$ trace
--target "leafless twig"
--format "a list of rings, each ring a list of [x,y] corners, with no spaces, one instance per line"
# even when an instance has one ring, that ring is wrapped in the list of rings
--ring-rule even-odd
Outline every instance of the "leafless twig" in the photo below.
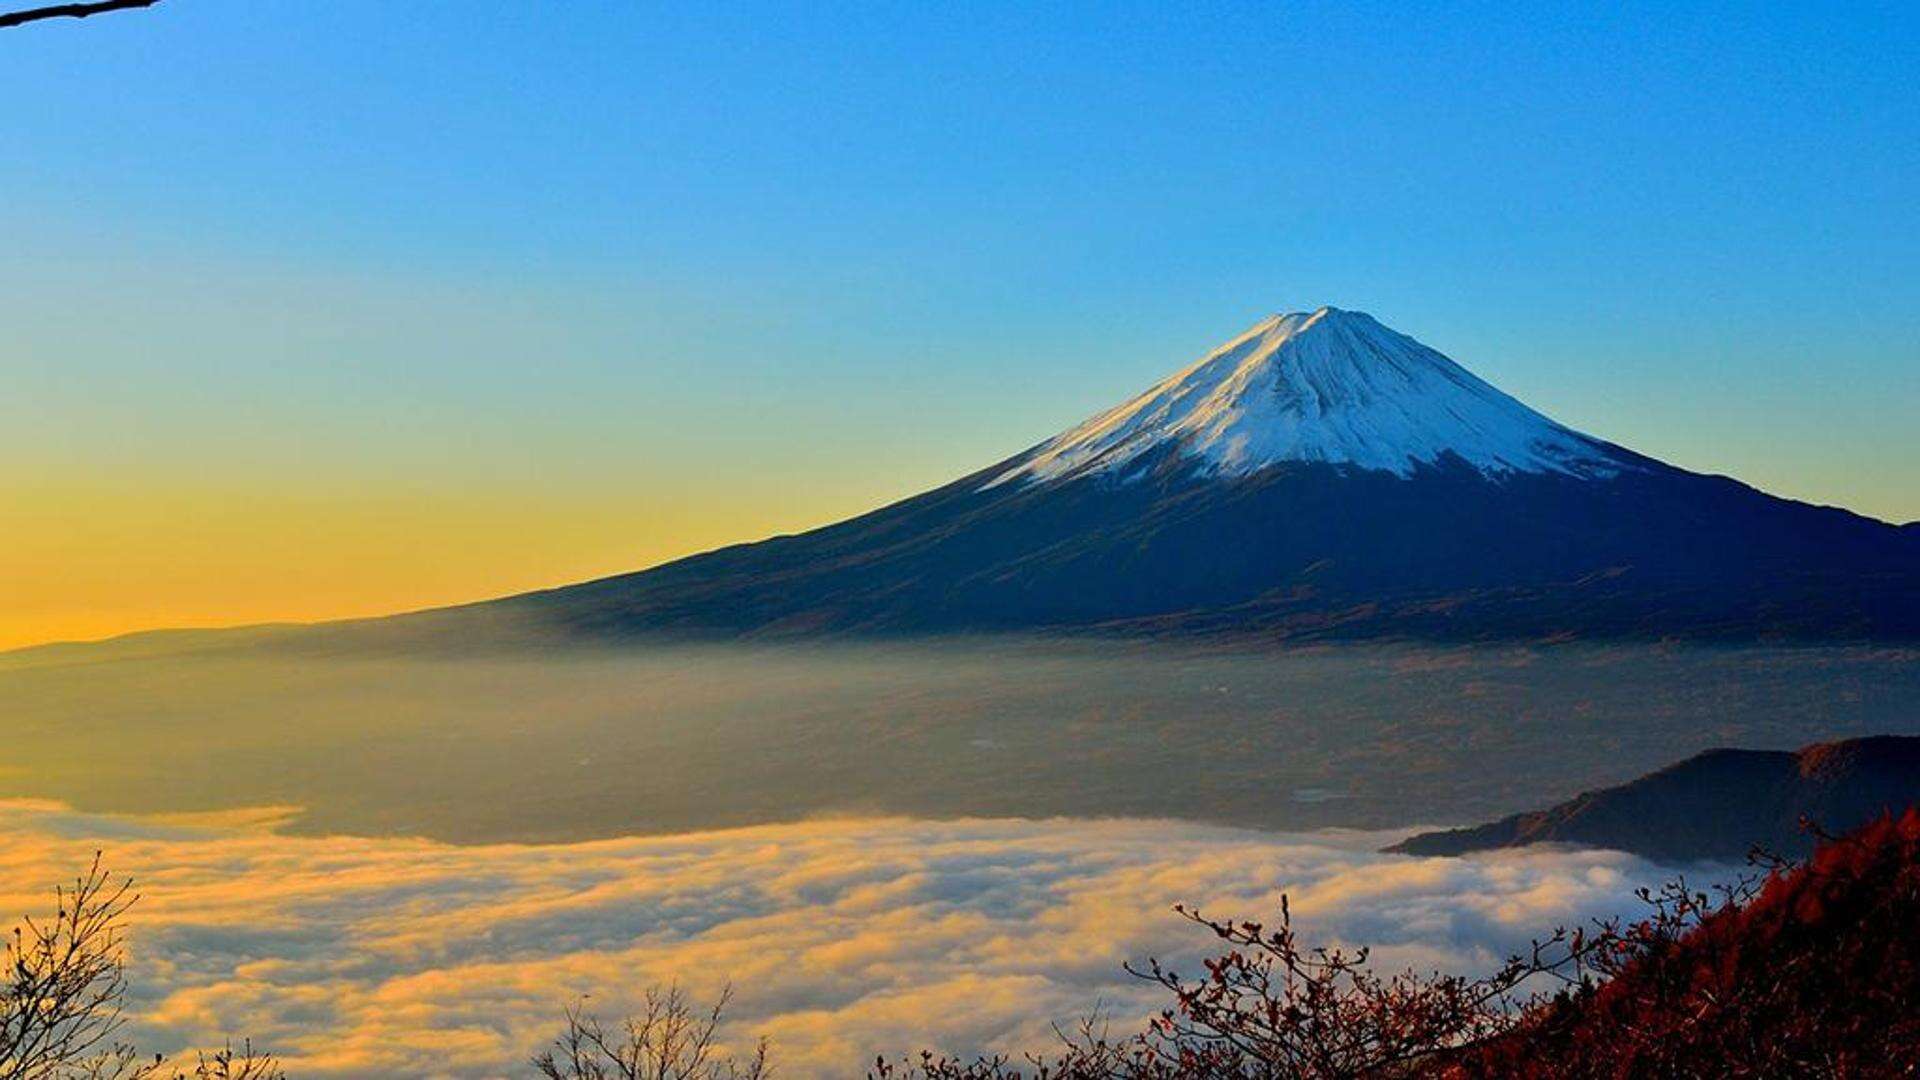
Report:
[[[31,22],[62,17],[85,18],[92,15],[120,10],[146,8],[155,5],[160,0],[97,0],[93,2],[59,4],[5,13],[0,13],[0,28],[19,26]]]

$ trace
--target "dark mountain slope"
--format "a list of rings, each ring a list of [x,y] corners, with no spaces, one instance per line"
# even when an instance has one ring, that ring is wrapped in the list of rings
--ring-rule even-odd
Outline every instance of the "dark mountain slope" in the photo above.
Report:
[[[1849,830],[1882,814],[1900,811],[1920,800],[1920,737],[1882,736],[1808,746],[1796,752],[1714,749],[1621,786],[1586,793],[1550,809],[1520,814],[1478,827],[1417,835],[1388,850],[1408,855],[1450,855],[1543,842],[1557,842],[1629,851],[1656,859],[1742,858],[1755,844],[1781,855],[1805,854],[1812,840],[1799,826],[1802,817],[1833,833]]]
[[[596,635],[955,631],[1100,627],[1178,630],[1261,630],[1320,636],[1483,638],[1548,635],[1739,638],[1910,637],[1920,633],[1920,546],[1890,527],[1840,511],[1777,500],[1733,482],[1664,469],[1602,482],[1533,475],[1490,481],[1459,467],[1427,469],[1412,478],[1300,463],[1228,480],[1173,474],[1122,485],[1091,477],[1044,489],[976,492],[967,481],[828,529],[724,550],[657,569],[506,601],[507,607],[571,633]]]

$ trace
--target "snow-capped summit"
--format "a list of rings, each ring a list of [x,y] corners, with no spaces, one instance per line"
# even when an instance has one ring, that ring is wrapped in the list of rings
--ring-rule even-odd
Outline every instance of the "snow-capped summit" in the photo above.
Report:
[[[1635,466],[1604,443],[1561,426],[1471,374],[1448,357],[1362,313],[1325,308],[1271,316],[1130,401],[1048,440],[984,486],[1101,474],[1126,477],[1129,465],[1152,451],[1167,450],[1211,474],[1243,474],[1284,462],[1328,463],[1409,476],[1420,466],[1436,466],[1453,457],[1489,477],[1520,472],[1606,477]]]

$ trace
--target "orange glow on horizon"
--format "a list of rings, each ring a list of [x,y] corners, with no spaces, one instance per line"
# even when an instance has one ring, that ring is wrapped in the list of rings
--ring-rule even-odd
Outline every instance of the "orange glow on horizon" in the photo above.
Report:
[[[506,492],[484,496],[382,492],[316,495],[81,482],[0,493],[0,650],[57,642],[101,639],[141,630],[315,621],[386,614],[478,600],[644,568],[697,551],[820,523],[791,503],[753,506],[750,501],[671,499],[638,493],[613,501],[563,493]]]

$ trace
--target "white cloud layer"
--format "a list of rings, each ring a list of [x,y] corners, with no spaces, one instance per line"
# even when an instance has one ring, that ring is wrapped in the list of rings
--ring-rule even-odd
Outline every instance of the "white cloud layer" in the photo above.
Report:
[[[84,815],[52,802],[0,801],[0,914],[39,912],[51,887],[102,849],[112,871],[135,876],[142,895],[132,929],[138,1036],[149,1050],[213,1044],[242,1035],[279,1054],[297,1078],[525,1075],[525,1059],[555,1033],[561,1008],[580,992],[604,1015],[616,1015],[650,984],[674,981],[704,997],[731,980],[737,993],[728,1035],[739,1046],[768,1034],[784,1077],[859,1076],[876,1052],[1044,1047],[1054,1021],[1072,1022],[1102,1000],[1120,1018],[1152,1012],[1162,998],[1120,972],[1125,959],[1197,957],[1209,940],[1168,911],[1177,900],[1232,916],[1269,917],[1281,890],[1291,894],[1296,921],[1315,941],[1372,944],[1385,965],[1483,969],[1556,923],[1633,910],[1632,888],[1659,880],[1662,870],[1620,853],[1541,850],[1457,861],[1375,855],[1386,834],[1279,835],[1163,821],[832,821],[547,846],[457,846],[422,840],[288,837],[272,833],[273,812],[186,821]]]

